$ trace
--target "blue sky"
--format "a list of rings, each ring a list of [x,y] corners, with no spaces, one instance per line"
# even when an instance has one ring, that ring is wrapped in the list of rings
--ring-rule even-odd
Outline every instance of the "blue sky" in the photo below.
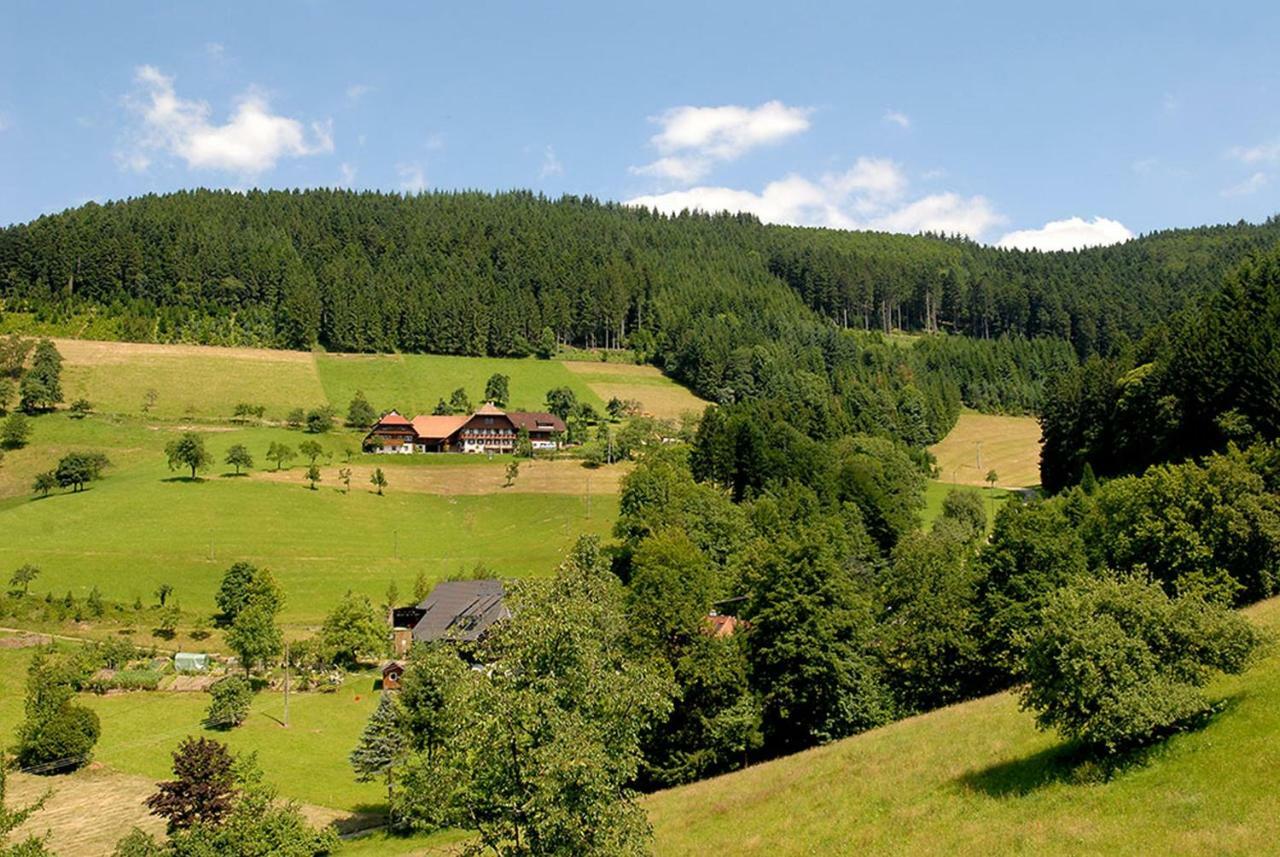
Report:
[[[1280,209],[1280,3],[1157,3],[739,3],[65,3],[6,2],[0,38],[0,223],[16,222],[85,202],[191,187],[356,187],[409,192],[432,188],[531,189],[637,202],[667,209],[691,206],[752,209],[767,220],[855,228],[962,231],[984,241],[1049,246],[1104,242],[1159,228],[1264,218]]]

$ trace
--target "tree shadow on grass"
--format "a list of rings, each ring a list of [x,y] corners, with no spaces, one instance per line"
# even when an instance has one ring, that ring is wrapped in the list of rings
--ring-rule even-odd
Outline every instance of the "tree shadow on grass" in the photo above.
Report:
[[[173,476],[161,480],[166,483],[188,483],[197,484],[204,483],[206,479],[199,476],[194,477],[188,476]]]
[[[226,479],[246,478],[250,474],[247,472],[242,472],[238,473],[232,472],[226,472],[219,474],[219,478]]]
[[[966,772],[958,778],[959,785],[998,798],[1024,796],[1051,784],[1085,785],[1109,782],[1131,770],[1142,768],[1151,763],[1166,750],[1168,740],[1172,735],[1200,731],[1221,714],[1235,708],[1245,695],[1237,694],[1217,702],[1206,712],[1160,732],[1148,742],[1110,754],[1077,741],[1068,741],[1023,758],[999,763],[984,769]]]

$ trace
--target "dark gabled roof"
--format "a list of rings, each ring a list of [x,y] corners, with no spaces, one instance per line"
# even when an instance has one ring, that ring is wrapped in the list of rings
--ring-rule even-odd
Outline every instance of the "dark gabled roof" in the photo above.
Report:
[[[564,432],[566,428],[565,423],[556,415],[546,412],[508,412],[507,416],[518,429],[523,428],[529,431],[543,431]]]
[[[500,580],[467,580],[462,581],[446,581],[438,584],[418,606],[424,613],[412,630],[413,640],[421,642],[431,642],[444,640],[461,641],[476,641],[495,623],[511,615],[503,602],[505,591]]]

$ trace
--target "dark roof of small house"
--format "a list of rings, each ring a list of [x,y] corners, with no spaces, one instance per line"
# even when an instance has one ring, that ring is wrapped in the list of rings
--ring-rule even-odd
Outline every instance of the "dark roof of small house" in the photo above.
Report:
[[[407,662],[403,660],[391,660],[384,663],[381,669],[382,674],[385,675],[393,671],[398,671],[403,672],[406,667]]]
[[[465,641],[477,641],[494,623],[510,616],[503,600],[505,592],[502,582],[498,580],[441,581],[418,606],[425,613],[412,630],[414,641],[430,642],[442,640]]]
[[[556,415],[546,412],[508,412],[507,416],[518,429],[523,428],[529,431],[545,431],[564,432],[566,427],[564,422]]]

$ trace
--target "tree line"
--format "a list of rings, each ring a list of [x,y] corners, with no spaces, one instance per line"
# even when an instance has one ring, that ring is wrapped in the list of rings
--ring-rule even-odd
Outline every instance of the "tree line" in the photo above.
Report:
[[[1280,250],[1250,257],[1229,273],[1218,287],[1164,325],[1153,327],[1141,340],[1105,357],[1096,356],[1052,379],[1046,387],[1041,418],[1044,440],[1041,463],[1043,487],[1054,492],[1083,480],[1143,472],[1151,464],[1197,458],[1234,444],[1243,447],[1280,438]]]
[[[710,400],[730,402],[761,395],[761,388],[819,383],[838,395],[887,405],[895,373],[936,371],[937,359],[896,357],[883,339],[852,334],[853,330],[954,331],[984,340],[1069,340],[1077,354],[1112,353],[1203,291],[1243,255],[1276,239],[1277,222],[1159,233],[1118,247],[1050,254],[1003,251],[936,236],[899,236],[766,226],[748,215],[657,214],[573,196],[554,201],[529,193],[433,193],[413,197],[325,190],[235,193],[198,190],[83,207],[0,230],[0,293],[7,308],[31,311],[49,321],[88,311],[109,319],[122,339],[306,348],[318,343],[341,351],[408,351],[493,356],[552,355],[558,345],[631,348]],[[966,362],[962,376],[947,380],[969,406],[999,410],[1035,409],[1044,374],[1062,367],[1057,347],[945,345],[930,354]]]

